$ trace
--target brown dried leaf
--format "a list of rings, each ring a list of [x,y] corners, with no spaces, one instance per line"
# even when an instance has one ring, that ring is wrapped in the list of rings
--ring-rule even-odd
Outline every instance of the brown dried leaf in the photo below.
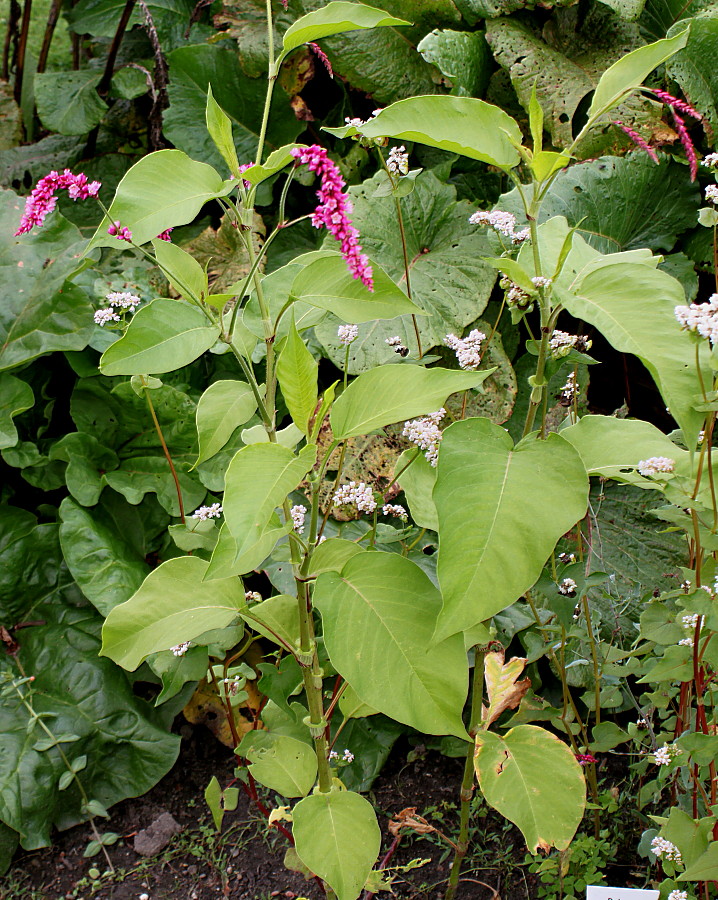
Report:
[[[393,836],[397,836],[402,828],[408,828],[419,834],[437,833],[437,829],[428,823],[423,817],[416,815],[416,806],[404,809],[391,819],[388,826],[389,831]]]
[[[225,215],[218,230],[209,226],[195,238],[181,247],[190,254],[204,267],[208,265],[209,284],[213,293],[223,293],[230,285],[246,276],[251,268],[248,255],[238,231]],[[258,252],[261,247],[266,230],[261,217],[255,214],[252,232],[255,248]]]
[[[220,742],[232,749],[236,746],[229,723],[225,706],[212,686],[204,679],[199,685],[183,710],[184,717],[192,724],[204,724]],[[253,729],[253,717],[247,708],[257,710],[261,707],[261,697],[252,681],[248,681],[243,689],[247,692],[248,698],[244,706],[233,710],[236,733],[240,739],[249,731]],[[243,714],[242,710],[248,713],[249,718]]]
[[[527,661],[525,658],[512,658],[508,663],[504,663],[504,651],[487,652],[484,663],[485,680],[489,702],[489,707],[483,706],[482,717],[482,727],[486,729],[507,709],[515,709],[519,704],[530,687],[530,679],[517,680],[523,671]]]

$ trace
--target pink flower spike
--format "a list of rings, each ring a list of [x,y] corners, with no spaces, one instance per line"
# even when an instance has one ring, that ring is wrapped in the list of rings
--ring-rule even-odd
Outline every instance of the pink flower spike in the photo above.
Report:
[[[132,233],[128,228],[121,225],[120,221],[116,221],[109,226],[107,230],[108,234],[115,237],[119,240],[130,242],[132,241]]]
[[[687,103],[673,96],[664,90],[652,89],[653,94],[662,102],[681,113],[688,115],[698,120],[702,120],[703,116],[693,107]]]
[[[367,257],[362,251],[359,241],[359,233],[349,218],[352,208],[351,202],[343,190],[345,185],[337,165],[327,157],[327,150],[317,145],[313,145],[309,147],[293,149],[291,154],[299,164],[305,164],[321,178],[321,184],[317,193],[320,202],[312,216],[312,224],[317,228],[324,226],[341,244],[341,252],[354,278],[360,279],[369,290],[373,292],[373,273]]]
[[[583,766],[594,763],[598,762],[597,758],[591,754],[575,754],[576,759],[579,765]]]
[[[167,242],[171,242],[171,233],[174,228],[170,227],[157,236],[157,239],[162,240]]]
[[[85,174],[74,175],[68,168],[61,174],[54,170],[39,180],[37,184],[26,201],[25,208],[18,229],[15,233],[16,236],[29,232],[33,227],[42,225],[47,215],[55,209],[57,199],[55,195],[58,190],[66,189],[70,197],[74,200],[97,196],[102,183],[96,181],[88,183]]]
[[[333,71],[331,63],[327,56],[319,45],[314,42],[309,42],[307,45],[317,57],[321,61],[331,77],[333,78]]]
[[[280,0],[281,3],[285,10],[288,8],[288,0]]]
[[[242,173],[253,167],[254,163],[249,163],[243,164],[239,166],[239,172]],[[243,185],[246,190],[250,190],[252,186],[252,182],[245,179],[243,179]]]
[[[638,147],[648,154],[655,163],[659,162],[657,154],[653,148],[635,131],[625,125],[620,121],[614,121],[614,125],[618,127],[631,138]]]
[[[673,110],[671,110],[677,131],[689,162],[691,182],[695,181],[697,175],[698,163],[696,151],[690,136],[685,126],[684,120]]]

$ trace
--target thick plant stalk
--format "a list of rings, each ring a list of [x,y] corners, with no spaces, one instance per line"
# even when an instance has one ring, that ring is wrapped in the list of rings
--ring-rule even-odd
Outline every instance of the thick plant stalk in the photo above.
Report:
[[[37,68],[36,69],[37,73],[42,73],[46,70],[47,61],[52,40],[58,19],[61,6],[61,0],[53,0],[49,12],[43,41],[38,58]]]
[[[26,52],[32,8],[32,0],[25,0],[22,15],[22,20],[16,55],[15,68],[14,98],[17,104],[21,104]],[[26,132],[28,129],[28,123],[25,123]]]
[[[184,525],[186,520],[181,488],[176,470],[168,448],[150,396],[150,389],[141,375],[146,400],[159,439],[175,485],[181,521]]]
[[[9,81],[10,57],[10,49],[13,44],[16,52],[18,37],[17,26],[20,19],[21,11],[19,4],[16,0],[10,0],[9,13],[3,48],[2,69],[2,73],[0,77],[5,81]]]
[[[444,900],[454,900],[458,888],[461,868],[468,849],[469,823],[472,799],[475,787],[474,754],[475,750],[474,739],[480,727],[482,718],[482,705],[484,681],[484,664],[486,649],[475,650],[475,658],[470,719],[468,731],[472,741],[467,751],[460,794],[460,827],[457,845],[448,881],[448,886]]]

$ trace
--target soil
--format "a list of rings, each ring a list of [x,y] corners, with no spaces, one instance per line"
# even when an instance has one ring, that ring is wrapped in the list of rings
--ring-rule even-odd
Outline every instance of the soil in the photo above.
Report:
[[[266,821],[242,791],[236,812],[226,812],[221,837],[215,830],[202,795],[213,774],[225,785],[232,778],[233,756],[203,727],[182,726],[182,752],[173,770],[148,794],[114,806],[106,830],[113,830],[122,837],[108,851],[116,872],[109,875],[103,855],[86,860],[82,853],[92,837],[90,827],[83,825],[58,834],[52,847],[19,855],[0,885],[0,900],[229,900],[322,900],[318,884],[284,868],[283,859],[288,843],[275,829],[267,830]],[[394,839],[387,829],[389,817],[411,806],[435,828],[454,838],[458,827],[457,799],[462,769],[461,761],[399,742],[370,793],[384,831],[383,855]],[[521,865],[525,854],[519,832],[479,807],[474,816],[473,855],[466,858],[458,900],[529,900],[536,895],[534,878]],[[392,887],[397,900],[437,900],[443,896],[451,862],[451,847],[434,832],[403,836],[388,866],[404,866],[412,860],[427,860],[420,867],[396,871]],[[134,837],[167,812],[183,827],[155,857],[143,858],[133,848]],[[388,898],[392,895],[381,891],[376,898]],[[268,806],[275,806],[274,798],[267,797]]]

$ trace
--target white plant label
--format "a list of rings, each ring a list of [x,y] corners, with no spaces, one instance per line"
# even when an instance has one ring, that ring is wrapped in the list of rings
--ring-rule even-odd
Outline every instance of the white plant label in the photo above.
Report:
[[[587,886],[587,891],[586,900],[658,900],[660,892],[658,890],[646,889],[635,889],[619,887],[595,886]]]

